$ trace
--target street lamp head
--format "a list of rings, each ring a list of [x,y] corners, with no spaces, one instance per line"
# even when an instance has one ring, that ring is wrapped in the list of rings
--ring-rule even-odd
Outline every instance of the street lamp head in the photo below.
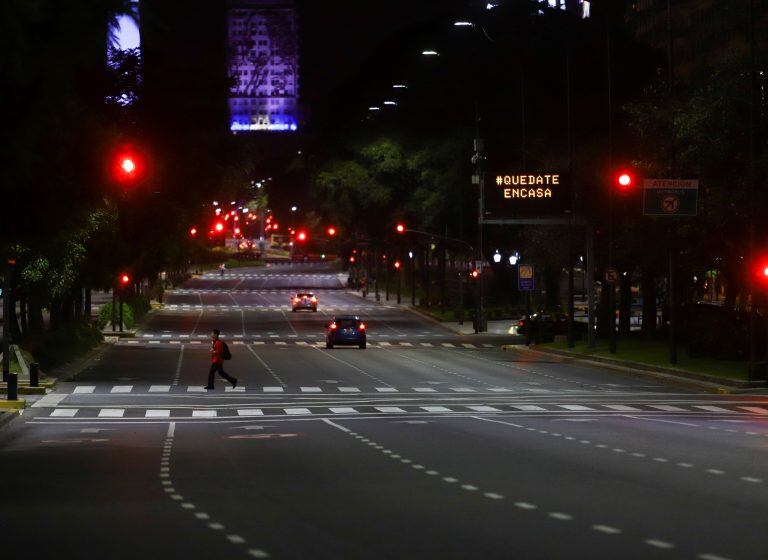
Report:
[[[437,51],[433,50],[429,49],[431,50],[423,50],[421,54],[424,56],[439,56],[439,54]]]
[[[461,21],[457,21],[452,24],[456,27],[474,27],[474,25],[472,22],[464,20],[459,20]]]
[[[369,111],[380,111],[381,108],[377,106],[370,106],[369,109]]]
[[[391,106],[397,106],[397,104],[395,101],[387,100],[388,101],[384,101],[384,105]]]
[[[392,87],[395,89],[406,89],[409,87],[405,84],[394,84]]]
[[[494,263],[500,263],[502,259],[502,255],[500,254],[498,250],[497,249],[493,256],[493,259]]]
[[[298,207],[294,205],[295,206],[291,206],[290,210],[293,212],[296,212],[298,208]]]

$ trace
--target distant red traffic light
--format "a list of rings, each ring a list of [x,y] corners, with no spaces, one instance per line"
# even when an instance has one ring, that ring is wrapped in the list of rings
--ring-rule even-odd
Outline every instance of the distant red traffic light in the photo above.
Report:
[[[355,256],[350,256],[349,258],[349,262],[351,263],[355,263],[356,260]]]
[[[627,170],[621,170],[616,174],[615,179],[615,185],[618,190],[623,191],[628,191],[632,189],[636,186],[636,180],[635,176],[631,171]]]
[[[406,228],[404,224],[400,223],[398,223],[395,228],[397,233],[402,234],[404,234],[406,230]]]
[[[300,231],[297,235],[297,240],[303,242],[307,240],[307,233],[304,231]]]
[[[401,262],[398,260],[396,260],[393,265],[396,270],[399,270],[401,267]]]
[[[114,180],[126,186],[136,183],[144,175],[144,169],[143,160],[134,148],[128,146],[124,146],[117,151],[113,157],[111,173]]]
[[[479,270],[475,269],[473,270],[472,270],[470,274],[473,279],[477,279],[478,278],[480,274]]]
[[[224,226],[221,222],[217,222],[214,227],[215,231],[217,232],[221,232],[224,230]]]
[[[193,227],[192,227],[189,232],[192,237],[196,236],[198,232],[197,228]]]
[[[120,282],[122,285],[126,285],[130,283],[131,279],[131,277],[127,274],[122,274],[120,277]]]
[[[332,237],[336,235],[336,228],[332,226],[329,226],[327,230],[327,234]]]

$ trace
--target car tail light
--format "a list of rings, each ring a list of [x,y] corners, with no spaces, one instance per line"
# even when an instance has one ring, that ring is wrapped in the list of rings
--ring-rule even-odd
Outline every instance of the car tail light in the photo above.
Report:
[[[358,329],[364,331],[366,328],[366,326],[362,321],[359,325]]]
[[[311,299],[312,302],[315,303],[317,302],[317,298],[316,296],[312,296]]]
[[[293,301],[296,303],[299,303],[300,302],[300,298],[296,297],[295,296]]]
[[[336,330],[337,328],[337,324],[334,322],[332,322],[329,326],[330,329],[332,330]]]
[[[522,321],[518,321],[517,326],[518,327],[523,327],[525,323]]]

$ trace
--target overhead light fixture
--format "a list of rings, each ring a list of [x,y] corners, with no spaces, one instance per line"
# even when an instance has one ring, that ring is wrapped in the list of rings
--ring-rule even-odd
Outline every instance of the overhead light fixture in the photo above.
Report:
[[[384,105],[395,106],[398,104],[394,101],[384,101]]]
[[[380,107],[376,106],[371,106],[370,108],[369,106],[369,111],[379,111],[380,109]]]
[[[433,50],[424,50],[423,52],[422,50],[422,55],[427,56],[439,56],[439,54],[437,51]]]
[[[409,87],[405,84],[394,84],[392,87],[396,89],[406,89]]]

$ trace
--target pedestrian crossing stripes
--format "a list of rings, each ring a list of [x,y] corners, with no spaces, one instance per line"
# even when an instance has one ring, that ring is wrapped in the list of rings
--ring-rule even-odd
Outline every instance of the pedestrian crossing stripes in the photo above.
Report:
[[[399,406],[386,405],[332,406],[262,406],[258,408],[239,408],[231,406],[212,408],[144,408],[113,407],[105,408],[79,406],[75,407],[60,407],[52,409],[48,417],[69,419],[77,418],[128,419],[168,419],[201,418],[205,419],[256,416],[294,416],[380,414],[425,414],[515,413],[540,412],[544,413],[601,412],[615,412],[616,405],[596,404],[589,406],[582,405],[575,411],[572,405],[563,404],[531,405],[517,405],[505,403],[481,404],[412,405],[399,403]],[[768,414],[768,409],[751,406],[733,406],[729,408],[690,404],[683,411],[688,412],[757,415]],[[655,412],[650,405],[634,405],[634,412]]]
[[[292,278],[332,279],[338,280],[338,274],[296,273],[276,273],[272,274],[266,273],[226,273],[222,275],[218,273],[212,273],[210,274],[204,274],[200,277],[207,280],[210,279],[231,279],[236,278],[259,279]]]
[[[268,305],[260,305],[214,304],[166,304],[163,308],[167,310],[222,311],[258,311],[262,312],[277,311],[291,312],[292,308],[290,305],[282,305],[278,304]],[[334,312],[380,311],[383,309],[397,309],[397,307],[389,305],[371,305],[345,304],[336,306],[321,306],[317,308],[321,311]]]
[[[274,386],[252,386],[238,385],[235,389],[228,385],[223,388],[224,393],[250,393],[317,394],[377,394],[410,393],[427,394],[444,393],[450,394],[461,393],[496,393],[501,394],[514,392],[523,393],[534,393],[550,392],[545,389],[522,388],[516,389],[499,387],[481,388],[450,386],[444,383],[442,387],[402,387],[384,386],[362,387],[331,384],[327,386],[298,386],[294,387]],[[72,391],[71,395],[107,395],[175,394],[208,393],[203,385],[137,385],[77,385]],[[220,394],[221,390],[216,389],[213,394]],[[61,398],[53,403],[58,404]]]
[[[232,338],[222,337],[228,344],[239,345],[297,346],[307,348],[314,347],[325,348],[324,335],[306,335],[315,337],[314,339],[298,340],[296,335],[286,335],[290,340],[280,340],[282,335],[249,335],[246,339],[236,335]],[[367,347],[372,348],[385,348],[394,346],[413,349],[434,348],[479,349],[495,349],[497,345],[486,343],[466,343],[462,344],[446,343],[421,343],[417,346],[409,342],[397,340],[381,340],[374,336],[370,336],[367,341]],[[164,338],[150,338],[146,335],[142,335],[138,338],[132,339],[120,339],[115,344],[122,346],[149,344],[156,345],[178,345],[182,344],[201,345],[208,344],[207,336],[196,339],[181,334],[178,339]],[[406,337],[426,337],[435,335],[420,334],[412,335],[392,335]],[[264,336],[268,340],[263,340]]]

